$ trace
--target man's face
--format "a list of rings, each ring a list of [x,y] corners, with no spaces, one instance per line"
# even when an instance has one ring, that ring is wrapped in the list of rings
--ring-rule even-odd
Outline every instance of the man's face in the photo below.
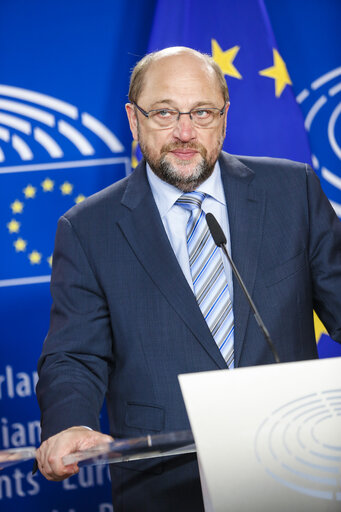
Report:
[[[134,139],[139,141],[142,153],[155,174],[165,181],[184,191],[190,191],[196,188],[211,175],[223,144],[225,133],[227,107],[225,112],[219,119],[218,125],[210,128],[199,128],[194,126],[189,115],[181,115],[176,125],[166,129],[155,128],[148,119],[129,103],[126,107],[131,129]],[[190,54],[177,54],[161,58],[151,64],[146,73],[142,90],[138,100],[138,105],[146,111],[165,108],[170,109],[177,109],[182,112],[187,112],[194,108],[201,107],[213,107],[221,109],[224,104],[224,99],[214,72],[203,60]]]

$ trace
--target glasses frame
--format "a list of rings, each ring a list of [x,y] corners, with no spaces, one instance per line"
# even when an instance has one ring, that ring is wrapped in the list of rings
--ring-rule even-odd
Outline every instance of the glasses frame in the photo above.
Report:
[[[149,115],[153,112],[157,112],[165,110],[169,110],[174,112],[178,112],[178,116],[175,122],[179,122],[180,116],[183,115],[189,115],[191,121],[193,120],[192,117],[192,112],[196,110],[214,110],[218,111],[221,117],[224,113],[226,108],[229,102],[228,98],[224,104],[224,106],[220,109],[216,107],[209,107],[205,108],[195,107],[189,111],[187,112],[181,112],[177,109],[173,108],[167,108],[153,109],[149,111],[146,111],[139,106],[136,102],[133,102],[133,105],[148,119],[150,119]],[[170,128],[173,126],[171,125],[168,127]],[[198,128],[202,128],[204,127],[200,127]]]

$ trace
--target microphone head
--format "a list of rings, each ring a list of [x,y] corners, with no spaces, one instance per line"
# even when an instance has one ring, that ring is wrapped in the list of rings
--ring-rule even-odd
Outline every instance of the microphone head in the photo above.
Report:
[[[226,238],[222,229],[218,222],[212,213],[207,213],[206,216],[206,221],[214,241],[216,245],[220,247],[221,246],[226,244]]]

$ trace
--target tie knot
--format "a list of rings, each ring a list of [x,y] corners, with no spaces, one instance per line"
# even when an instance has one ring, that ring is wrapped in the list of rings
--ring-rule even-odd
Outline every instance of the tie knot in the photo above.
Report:
[[[201,209],[201,206],[203,201],[206,196],[206,194],[205,193],[193,191],[194,192],[189,192],[185,193],[177,200],[175,204],[177,204],[188,210],[192,211],[196,209]]]

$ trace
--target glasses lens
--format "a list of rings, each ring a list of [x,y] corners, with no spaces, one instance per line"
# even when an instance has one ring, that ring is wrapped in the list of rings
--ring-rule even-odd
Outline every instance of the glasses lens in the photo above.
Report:
[[[212,109],[196,109],[191,111],[191,115],[194,125],[200,127],[210,127],[215,125],[219,121],[220,113],[218,109]]]
[[[179,114],[177,110],[163,109],[161,110],[157,110],[150,112],[149,116],[151,121],[157,126],[160,127],[169,127],[175,125],[177,121],[178,117]]]

